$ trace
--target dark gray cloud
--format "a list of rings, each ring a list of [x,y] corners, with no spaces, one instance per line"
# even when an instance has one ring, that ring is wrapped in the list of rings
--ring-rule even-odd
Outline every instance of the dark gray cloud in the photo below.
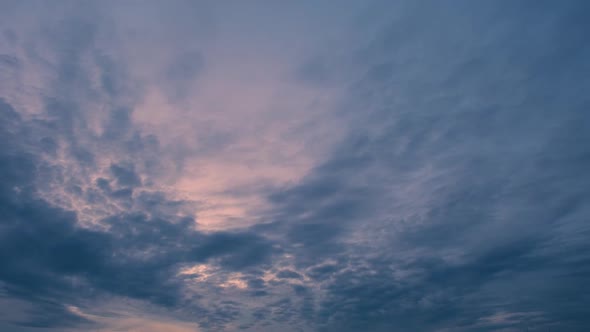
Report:
[[[111,165],[110,169],[116,180],[119,185],[124,186],[137,186],[141,185],[141,180],[135,172],[132,167],[128,167],[116,165]]]
[[[287,279],[299,279],[303,277],[298,273],[294,271],[286,269],[278,272],[277,275],[278,278]]]

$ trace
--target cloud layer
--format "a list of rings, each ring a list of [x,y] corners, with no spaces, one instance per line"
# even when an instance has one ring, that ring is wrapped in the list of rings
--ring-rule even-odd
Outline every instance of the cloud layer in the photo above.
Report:
[[[248,3],[170,2],[67,2],[5,1],[0,7],[0,331],[445,331],[584,331],[588,323],[589,298],[584,285],[590,274],[589,237],[590,157],[589,69],[590,49],[585,41],[590,8],[585,2],[497,1],[492,3],[415,1],[329,2],[321,5],[306,1],[282,5],[261,1]]]

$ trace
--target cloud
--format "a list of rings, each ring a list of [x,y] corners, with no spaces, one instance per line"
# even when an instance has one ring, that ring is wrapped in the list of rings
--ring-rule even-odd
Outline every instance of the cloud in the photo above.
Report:
[[[278,278],[287,279],[299,279],[303,277],[298,273],[294,271],[288,270],[281,270],[277,275]]]
[[[3,142],[11,149],[3,148],[1,153],[3,181],[0,189],[3,215],[1,252],[3,291],[12,297],[28,301],[35,307],[32,316],[18,324],[37,326],[60,326],[73,319],[72,323],[86,321],[67,310],[65,303],[77,303],[80,294],[90,297],[98,296],[101,292],[149,301],[165,306],[177,306],[181,300],[180,285],[174,278],[179,264],[217,260],[222,266],[237,270],[262,263],[270,254],[271,242],[246,231],[229,233],[203,234],[194,230],[193,220],[186,218],[174,218],[157,210],[161,206],[174,203],[159,195],[139,196],[145,212],[116,214],[100,221],[105,230],[81,228],[74,213],[51,205],[38,197],[33,189],[40,170],[47,166],[34,152],[35,147],[25,143],[30,139],[25,135],[31,124],[24,121],[8,103],[2,101],[1,108],[5,120],[2,130]],[[136,175],[128,169],[113,165],[112,170],[119,185],[139,185]],[[119,195],[114,191],[110,197]],[[146,215],[154,209],[152,216]]]
[[[110,169],[116,180],[119,185],[124,186],[137,186],[141,184],[141,180],[131,167],[129,168],[117,165],[111,165]]]
[[[347,138],[334,151],[330,157],[296,185],[270,195],[276,209],[270,215],[276,222],[259,228],[264,232],[284,235],[285,251],[295,257],[296,265],[317,281],[314,295],[319,302],[312,323],[321,330],[429,331],[447,328],[454,330],[484,330],[504,327],[541,329],[551,325],[574,331],[583,327],[580,308],[584,307],[584,296],[573,296],[587,269],[564,262],[586,249],[574,234],[587,231],[583,219],[587,211],[580,203],[588,189],[583,174],[586,135],[579,125],[588,121],[584,107],[588,98],[570,84],[588,86],[588,81],[579,72],[588,51],[577,34],[584,26],[572,7],[546,7],[533,12],[504,2],[481,10],[465,2],[453,8],[431,3],[409,5],[395,23],[386,24],[360,53],[357,64],[364,76],[353,85],[346,112],[355,122]],[[499,308],[513,312],[518,319],[489,327],[480,326],[477,321],[498,313]],[[567,315],[555,301],[554,294],[571,294]],[[533,312],[543,318],[528,321],[521,312]],[[567,286],[553,281],[556,275],[571,282]],[[573,53],[566,52],[568,45],[579,45]],[[572,252],[563,251],[565,242]]]
[[[204,69],[205,65],[204,64],[205,61],[202,54],[196,51],[190,51],[179,55],[168,65],[163,74],[165,84],[162,86],[170,99],[182,99],[186,97],[195,81]]]
[[[141,7],[113,2],[49,6],[39,2],[11,3],[1,15],[0,72],[9,78],[0,83],[0,312],[0,329],[118,330],[401,331],[583,330],[587,323],[587,300],[582,288],[588,276],[588,152],[588,48],[585,42],[587,5],[580,1],[566,3],[501,1],[487,4],[398,1],[366,5],[297,3],[286,9],[259,4],[211,5],[149,3]]]

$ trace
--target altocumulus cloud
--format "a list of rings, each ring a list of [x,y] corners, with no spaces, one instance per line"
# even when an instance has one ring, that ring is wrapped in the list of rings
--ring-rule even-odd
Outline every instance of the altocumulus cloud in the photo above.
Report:
[[[5,331],[160,331],[585,331],[589,325],[590,231],[589,224],[590,170],[590,48],[586,40],[590,7],[583,1],[497,1],[488,3],[427,1],[298,3],[280,6],[259,2],[236,5],[173,1],[169,3],[61,2],[55,6],[33,1],[2,3],[0,62],[0,330]],[[285,42],[294,48],[285,53]]]

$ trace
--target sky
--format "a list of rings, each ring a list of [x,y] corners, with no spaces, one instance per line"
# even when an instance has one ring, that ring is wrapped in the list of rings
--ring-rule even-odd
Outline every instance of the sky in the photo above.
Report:
[[[410,1],[401,0],[199,1],[177,0],[71,1],[0,0],[0,332],[160,332],[250,331],[313,332],[587,331],[590,324],[590,121],[590,3],[584,0]]]

